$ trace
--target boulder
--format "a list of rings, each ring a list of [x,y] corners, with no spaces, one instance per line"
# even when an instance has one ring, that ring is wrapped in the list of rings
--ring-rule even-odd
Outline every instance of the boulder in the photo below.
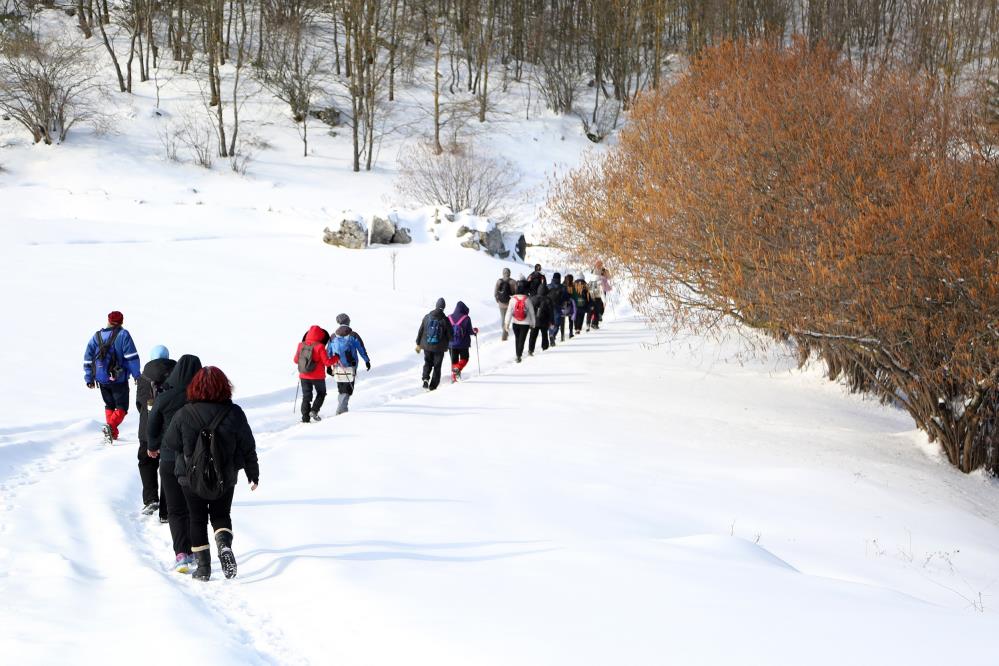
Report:
[[[391,240],[392,244],[408,244],[412,242],[412,239],[409,230],[403,227],[398,227],[395,232]]]
[[[331,231],[328,227],[324,230],[323,241],[328,244],[351,249],[363,249],[367,243],[367,232],[362,223],[356,220],[350,219],[345,219],[341,221],[339,230],[335,231]]]
[[[483,242],[486,251],[492,256],[501,256],[501,252],[506,252],[506,247],[501,230],[497,227],[493,227],[485,236]]]
[[[449,222],[453,223],[455,221],[456,217],[454,213],[446,213],[445,215],[445,219]]]
[[[477,251],[481,249],[480,243],[476,240],[474,238],[470,238],[461,243],[461,247],[472,249]]]
[[[390,244],[396,232],[395,225],[385,219],[376,216],[372,218],[370,233],[370,244]]]
[[[462,225],[458,229],[456,233],[456,236],[460,238],[461,237],[467,234],[471,231],[467,226]]]
[[[334,127],[340,125],[341,121],[340,111],[338,109],[331,107],[323,107],[325,108],[310,109],[309,113],[312,117],[329,126]]]

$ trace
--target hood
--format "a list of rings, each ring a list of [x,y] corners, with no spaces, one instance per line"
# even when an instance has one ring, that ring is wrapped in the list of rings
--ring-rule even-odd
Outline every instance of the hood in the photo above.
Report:
[[[310,343],[321,343],[325,335],[323,329],[317,325],[313,325],[309,330],[305,337],[305,342]]]
[[[454,311],[451,316],[453,320],[457,321],[460,318],[469,314],[469,309],[463,301],[458,301]]]
[[[559,272],[555,272],[550,281],[551,286],[559,286],[561,283],[561,275]]]
[[[541,296],[547,296],[549,289],[547,285],[543,284],[541,284],[538,289],[538,294]]]
[[[334,335],[342,337],[346,337],[350,335],[353,331],[350,327],[346,325],[342,325],[334,331]]]
[[[171,387],[177,389],[185,390],[196,373],[203,367],[199,357],[192,355],[184,355],[179,358],[175,367],[167,379],[166,383]]]

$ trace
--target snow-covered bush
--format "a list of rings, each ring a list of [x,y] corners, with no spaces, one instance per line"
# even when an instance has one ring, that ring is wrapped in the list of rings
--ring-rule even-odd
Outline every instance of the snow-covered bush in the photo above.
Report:
[[[42,40],[24,35],[4,42],[0,57],[0,109],[30,132],[35,142],[50,144],[64,141],[69,130],[78,123],[95,120],[99,115],[92,99],[101,87],[88,47],[76,41],[60,40]]]
[[[472,145],[453,142],[443,147],[444,151],[439,155],[435,154],[432,145],[424,143],[416,145],[401,153],[399,158],[400,176],[395,185],[399,192],[424,204],[445,206],[454,211],[470,210],[473,214],[486,216],[509,204],[520,177],[520,172],[513,163],[505,159],[477,154]]]

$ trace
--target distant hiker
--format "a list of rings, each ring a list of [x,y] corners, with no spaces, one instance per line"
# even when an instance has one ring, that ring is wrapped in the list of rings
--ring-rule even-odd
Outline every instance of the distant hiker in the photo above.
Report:
[[[565,341],[565,329],[568,328],[568,336],[570,340],[574,337],[574,325],[576,314],[576,307],[572,292],[574,285],[573,274],[566,274],[563,286],[564,294],[562,300],[562,309],[564,320],[561,327],[562,328],[561,341]]]
[[[233,540],[231,508],[239,470],[244,469],[252,491],[256,490],[259,480],[259,469],[254,437],[243,410],[231,401],[232,386],[225,374],[217,367],[209,366],[198,371],[187,388],[188,403],[173,417],[165,438],[165,446],[173,450],[177,456],[175,472],[189,506],[191,545],[198,566],[193,576],[199,580],[209,580],[211,573],[211,554],[209,549],[207,527],[210,518],[223,572],[226,578],[234,577],[238,568],[231,548]]]
[[[499,308],[501,317],[502,333],[502,341],[508,340],[509,331],[506,321],[506,315],[509,302],[511,298],[516,292],[516,282],[510,277],[511,273],[509,268],[502,269],[502,277],[496,283],[494,290],[494,297]]]
[[[507,323],[513,325],[515,341],[516,362],[521,363],[525,344],[530,330],[535,324],[535,309],[527,294],[527,284],[525,280],[522,284],[518,283],[518,292],[512,297],[507,316]]]
[[[601,282],[598,276],[587,284],[588,292],[591,298],[591,305],[587,317],[587,328],[599,329],[599,325],[603,318],[605,307],[603,297],[603,291]]]
[[[360,335],[350,327],[350,319],[347,314],[342,313],[337,316],[336,321],[339,326],[334,333],[327,346],[327,356],[332,359],[336,359],[329,371],[337,383],[338,393],[338,404],[336,415],[348,412],[348,403],[354,391],[359,360],[363,358],[367,371],[371,371],[371,364],[364,343]]]
[[[459,300],[454,311],[448,318],[452,331],[452,338],[449,344],[452,383],[460,380],[462,371],[468,363],[470,357],[469,353],[472,342],[472,337],[478,335],[478,328],[473,327],[469,314],[469,309],[463,302]]]
[[[163,390],[166,381],[177,362],[169,358],[169,352],[166,347],[159,345],[152,349],[150,356],[151,360],[146,363],[136,384],[136,406],[139,412],[139,429],[138,467],[142,486],[143,507],[142,512],[146,516],[158,511],[160,521],[166,523],[168,518],[166,502],[159,489],[158,478],[158,470],[159,464],[155,457],[148,455],[148,417],[156,396]]]
[[[549,327],[549,346],[553,348],[556,344],[556,338],[559,331],[563,329],[563,341],[564,339],[564,331],[563,327],[564,321],[562,311],[562,303],[565,296],[564,288],[561,283],[561,276],[559,272],[555,272],[548,286],[548,290],[547,297],[551,307],[551,323]]]
[[[191,551],[190,518],[187,502],[175,473],[177,455],[175,451],[163,445],[163,438],[175,415],[187,402],[187,388],[193,378],[202,367],[200,359],[193,355],[183,355],[178,360],[173,370],[166,380],[161,392],[156,395],[148,417],[147,432],[148,438],[147,451],[150,458],[159,458],[159,473],[173,545],[175,560],[174,570],[179,573],[187,573],[194,564],[195,559]]]
[[[532,296],[536,295],[541,285],[545,285],[547,281],[546,277],[542,271],[540,264],[536,264],[532,273],[528,277],[528,295]]]
[[[535,324],[530,328],[528,351],[529,356],[534,356],[537,340],[540,334],[542,351],[549,349],[549,329],[553,321],[552,308],[548,295],[548,288],[545,284],[541,284],[536,295],[529,297],[535,312]]]
[[[453,336],[453,331],[447,320],[444,310],[446,304],[444,298],[439,298],[433,310],[424,317],[421,323],[416,340],[416,353],[424,353],[424,363],[422,375],[423,388],[432,391],[439,386],[443,360]]]
[[[139,355],[128,331],[122,328],[123,316],[120,311],[112,311],[107,317],[107,327],[96,332],[91,338],[86,348],[84,359],[84,372],[86,386],[91,389],[98,385],[105,405],[105,425],[103,429],[106,444],[119,438],[118,426],[123,422],[129,407],[129,375],[137,382],[141,372]]]
[[[302,391],[301,418],[302,422],[321,421],[319,414],[327,394],[326,379],[326,368],[333,364],[332,360],[328,357],[324,339],[328,340],[329,336],[320,326],[314,325],[308,331],[303,342],[299,343],[293,361],[298,367]]]
[[[575,306],[575,314],[574,327],[577,334],[582,331],[583,323],[586,318],[590,308],[591,299],[584,278],[581,276],[575,280],[572,290],[572,296]]]

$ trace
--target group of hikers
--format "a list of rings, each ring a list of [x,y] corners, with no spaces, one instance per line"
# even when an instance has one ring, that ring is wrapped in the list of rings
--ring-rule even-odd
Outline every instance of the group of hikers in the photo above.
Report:
[[[193,572],[195,579],[210,580],[212,561],[207,528],[210,521],[225,578],[236,576],[231,510],[239,470],[243,470],[253,491],[260,480],[254,436],[243,410],[232,402],[232,384],[222,371],[189,354],[172,361],[168,349],[160,344],[151,350],[151,360],[141,367],[138,353],[120,311],[108,313],[107,326],[97,331],[88,342],[84,359],[84,377],[87,388],[99,388],[105,405],[104,439],[113,444],[130,406],[129,377],[135,381],[139,426],[138,466],[142,487],[143,515],[158,513],[160,522],[169,524],[177,573]],[[521,363],[526,343],[528,355],[534,355],[539,337],[544,351],[587,330],[598,329],[604,313],[604,303],[611,289],[609,274],[598,262],[592,281],[554,273],[549,281],[538,264],[530,275],[514,280],[506,267],[493,292],[500,312],[504,342],[513,331],[516,362]],[[369,372],[372,364],[361,336],[351,328],[350,316],[340,313],[333,335],[318,325],[311,326],[297,345],[293,360],[299,371],[302,423],[317,422],[327,394],[326,377],[331,376],[338,386],[337,416],[347,412],[361,360]],[[460,300],[450,315],[445,314],[446,301],[441,297],[421,322],[416,339],[416,353],[423,353],[422,386],[430,392],[439,388],[445,355],[450,357],[452,382],[458,382],[470,359],[470,349],[480,330],[471,323],[469,307]]]

